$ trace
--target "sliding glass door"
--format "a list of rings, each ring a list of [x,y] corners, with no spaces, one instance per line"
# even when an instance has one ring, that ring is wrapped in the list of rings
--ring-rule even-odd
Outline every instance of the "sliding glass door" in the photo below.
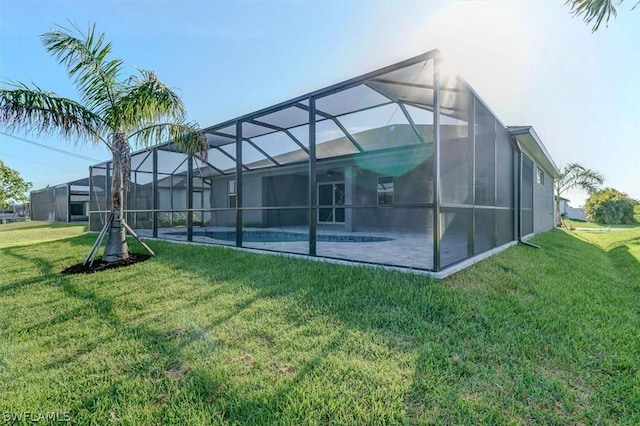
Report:
[[[319,204],[318,213],[318,223],[344,223],[345,219],[345,186],[344,182],[333,182],[331,183],[322,183],[318,185],[318,200]]]

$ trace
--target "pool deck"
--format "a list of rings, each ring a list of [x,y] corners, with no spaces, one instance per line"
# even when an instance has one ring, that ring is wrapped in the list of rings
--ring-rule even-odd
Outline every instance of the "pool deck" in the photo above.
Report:
[[[362,262],[419,269],[431,269],[433,262],[433,248],[432,237],[426,233],[389,231],[385,232],[368,231],[364,232],[350,232],[318,229],[317,234],[361,236],[391,238],[391,241],[365,242],[330,242],[318,241],[316,247],[317,256]],[[247,248],[308,255],[308,241],[278,241],[276,242],[245,242],[242,246]],[[178,241],[186,241],[186,228],[159,228],[157,238]],[[231,246],[235,246],[235,241],[222,240],[200,235],[193,235],[193,242]],[[298,227],[283,227],[281,228],[244,228],[244,231],[294,232],[306,233],[307,229]],[[194,229],[194,234],[205,232],[232,232],[236,229],[232,227],[199,227]],[[142,237],[149,238],[152,234],[150,229],[137,229],[136,232]],[[184,234],[176,234],[184,230]]]

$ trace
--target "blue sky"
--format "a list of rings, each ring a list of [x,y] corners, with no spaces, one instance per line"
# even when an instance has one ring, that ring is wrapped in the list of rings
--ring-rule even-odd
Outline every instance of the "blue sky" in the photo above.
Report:
[[[65,25],[70,20],[84,27],[94,21],[114,44],[114,54],[137,68],[155,70],[162,80],[181,94],[192,119],[205,127],[437,48],[441,50],[453,68],[468,81],[506,125],[533,125],[558,166],[575,161],[606,174],[606,184],[640,200],[640,10],[631,11],[632,2],[624,2],[616,19],[594,34],[580,18],[573,18],[562,1],[470,1],[466,2],[376,1],[168,1],[71,1],[1,0],[0,5],[0,79],[36,83],[44,89],[75,98],[76,93],[63,68],[45,52],[38,36],[56,24]],[[0,158],[38,188],[86,176],[93,161],[68,156],[0,134]],[[110,158],[104,147],[78,146],[51,136],[18,135],[26,139],[102,161]],[[583,204],[586,194],[568,193],[574,207]]]

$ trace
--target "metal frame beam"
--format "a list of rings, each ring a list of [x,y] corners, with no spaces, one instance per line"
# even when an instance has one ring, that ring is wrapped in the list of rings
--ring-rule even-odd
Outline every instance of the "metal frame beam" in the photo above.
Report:
[[[418,129],[413,119],[408,111],[402,102],[398,102],[398,105],[405,117],[408,121],[412,129],[422,144],[426,144],[426,142],[423,136]]]
[[[473,257],[475,250],[476,220],[476,182],[477,178],[476,167],[476,146],[475,127],[476,123],[475,104],[475,96],[470,95],[468,101],[468,110],[467,131],[472,147],[471,186],[472,184],[471,192],[472,216],[471,221],[471,225],[468,236],[467,247],[467,257]]]
[[[237,121],[243,121],[250,120],[256,117],[269,114],[286,108],[307,99],[320,97],[363,84],[367,81],[379,76],[413,65],[433,59],[437,59],[441,57],[441,53],[436,49],[414,57],[379,69],[339,83],[288,100],[227,121],[207,128],[202,130],[208,133],[212,130],[224,128],[233,124]]]
[[[373,82],[387,84],[398,85],[402,86],[418,88],[423,89],[434,90],[435,88],[434,86],[416,83],[412,83],[408,82],[392,80],[381,78],[374,78],[370,80]],[[457,88],[440,87],[440,91],[466,93],[466,90]]]
[[[71,211],[70,213],[71,207],[71,186],[68,182],[66,185],[67,193],[67,213],[66,222],[69,223],[71,222]]]
[[[347,138],[354,146],[360,153],[364,152],[363,148],[359,144],[348,131],[339,121],[336,117],[332,115],[322,111],[318,110],[314,108],[315,113],[313,116],[314,127],[315,125],[315,116],[316,114],[322,117],[330,120],[335,123],[338,128],[344,133]],[[302,109],[310,111],[310,107],[308,107],[303,104],[297,103],[296,106]],[[310,119],[312,118],[310,115]]]
[[[225,151],[219,147],[214,147],[212,148],[216,149],[222,153],[236,163],[237,163],[236,157],[234,157],[230,154]],[[244,165],[241,166],[246,170],[251,170],[250,168]]]
[[[237,121],[236,124],[236,195],[236,247],[242,247],[243,241],[242,242],[243,218],[242,209],[243,189],[242,174],[243,170],[242,159],[242,121]]]
[[[145,157],[143,159],[139,165],[132,171],[138,172],[139,167],[141,167],[147,159],[152,152],[152,150],[149,150],[149,151]],[[140,155],[142,153],[137,153],[137,155]],[[135,153],[134,155],[136,155]]]
[[[309,154],[308,148],[303,145],[288,129],[277,126],[267,123],[262,122],[257,120],[250,120],[251,123],[262,126],[270,128],[274,130],[283,132],[299,146],[305,153]],[[294,126],[297,127],[304,125],[304,124],[297,126]]]
[[[209,162],[198,158],[197,160],[201,162],[202,164],[212,168],[215,171],[224,176],[224,175],[228,174],[222,170],[211,164]]]
[[[256,144],[249,138],[247,138],[243,140],[248,143],[267,158],[267,159],[273,163],[277,166],[278,166],[282,165],[270,155],[268,154],[261,148]]]
[[[186,189],[187,195],[187,215],[186,219],[187,235],[187,241],[192,243],[193,239],[193,221],[192,217],[193,201],[193,155],[189,155],[188,158],[187,181]]]
[[[187,155],[170,174],[169,172],[170,175],[175,175],[177,170],[187,161],[188,157]]]
[[[316,113],[315,106],[315,98],[309,97],[309,159],[308,163],[309,183],[308,191],[309,197],[308,203],[309,207],[308,215],[309,225],[309,256],[317,256],[317,196],[316,158],[316,122],[315,117]]]
[[[439,69],[440,61],[435,59],[433,68],[435,85],[434,96],[433,121],[434,131],[434,173],[433,177],[434,181],[434,207],[433,252],[433,270],[437,272],[440,271],[441,258],[440,254],[441,240],[440,183],[440,153],[441,149],[440,142],[440,97],[439,82],[440,76]]]
[[[152,206],[153,210],[152,217],[152,237],[157,239],[158,233],[158,216],[159,202],[158,171],[157,173],[158,165],[158,152],[157,148],[153,148],[153,155],[152,159],[153,163],[152,178]]]

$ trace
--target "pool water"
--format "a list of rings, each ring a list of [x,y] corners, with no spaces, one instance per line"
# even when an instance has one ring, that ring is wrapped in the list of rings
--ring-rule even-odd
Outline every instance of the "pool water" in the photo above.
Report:
[[[243,242],[285,242],[308,241],[308,234],[302,233],[282,231],[243,231],[242,236]],[[347,235],[317,234],[317,241],[322,242],[352,242],[352,243],[393,241],[391,238],[361,235]],[[236,241],[236,231],[194,231],[192,236],[201,236],[226,241]],[[184,235],[186,232],[175,232],[168,235]]]

